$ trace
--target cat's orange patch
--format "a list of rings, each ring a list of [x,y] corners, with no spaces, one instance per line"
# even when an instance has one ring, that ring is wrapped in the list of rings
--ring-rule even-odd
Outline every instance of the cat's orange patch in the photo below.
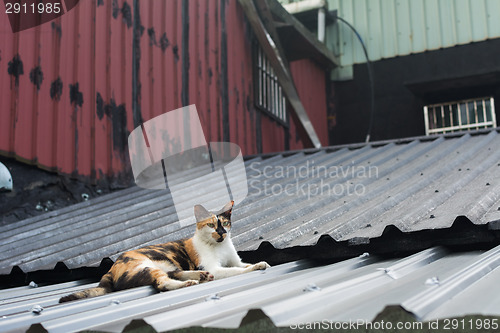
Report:
[[[212,234],[212,238],[213,238],[217,241],[221,242],[220,238],[221,239],[222,237],[222,241],[225,239],[227,234],[225,233],[221,235],[220,236],[217,232],[213,232]]]
[[[199,257],[194,247],[192,239],[191,238],[187,240],[186,240],[184,244],[185,244],[185,248],[188,255],[195,265],[197,268],[200,264]]]
[[[211,217],[201,221],[197,222],[197,229],[199,230],[205,227],[208,223],[212,223],[216,225],[217,223],[217,218],[214,216]]]

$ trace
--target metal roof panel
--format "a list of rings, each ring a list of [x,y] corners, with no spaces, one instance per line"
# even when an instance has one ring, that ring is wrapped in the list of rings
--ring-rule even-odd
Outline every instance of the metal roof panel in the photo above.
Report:
[[[246,178],[229,167],[227,174],[234,177],[236,186],[248,186],[248,197],[233,210],[233,242],[238,250],[254,251],[265,241],[279,249],[316,244],[322,235],[327,235],[338,241],[353,239],[369,239],[380,237],[388,226],[393,225],[405,232],[449,228],[460,215],[479,225],[500,219],[500,182],[499,151],[500,137],[496,131],[449,136],[414,138],[402,142],[398,140],[343,147],[330,147],[320,150],[279,153],[269,157],[257,157],[245,161]],[[8,274],[15,265],[25,272],[54,268],[59,261],[71,268],[98,265],[104,257],[115,259],[121,252],[146,245],[164,242],[190,236],[193,228],[178,220],[171,196],[167,190],[150,190],[134,187],[43,215],[0,227],[0,274]],[[200,183],[201,168],[194,168],[177,174],[177,182],[185,184],[182,195],[190,196],[193,192],[202,189],[201,196],[209,199],[217,196],[215,183]],[[193,210],[186,206],[181,210]]]
[[[161,331],[194,326],[235,328],[240,326],[242,319],[253,309],[260,309],[276,326],[285,327],[299,323],[309,323],[326,320],[331,322],[355,320],[373,321],[388,306],[400,305],[417,318],[424,321],[474,314],[500,316],[498,293],[478,292],[494,288],[499,272],[498,247],[486,252],[482,251],[455,253],[441,247],[435,247],[402,258],[386,259],[371,255],[365,255],[329,265],[322,265],[306,260],[274,266],[265,271],[245,274],[164,293],[156,293],[152,287],[140,287],[89,299],[57,304],[56,296],[64,295],[75,288],[75,283],[36,288],[16,289],[9,303],[0,305],[0,310],[5,315],[0,322],[1,332],[25,330],[33,325],[51,332],[69,332],[89,329],[120,333],[133,319],[136,326],[149,325],[157,331]],[[25,308],[15,307],[16,301],[31,298],[32,304],[24,302]],[[44,309],[38,314],[34,314],[31,308],[40,304]]]

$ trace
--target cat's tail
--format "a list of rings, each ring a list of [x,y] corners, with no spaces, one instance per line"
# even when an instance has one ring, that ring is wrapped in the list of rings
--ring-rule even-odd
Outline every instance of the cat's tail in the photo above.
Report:
[[[98,286],[93,288],[86,289],[66,296],[64,296],[59,299],[59,303],[71,301],[79,299],[88,298],[104,295],[113,291],[112,282],[112,278],[111,274],[107,273],[102,278]]]

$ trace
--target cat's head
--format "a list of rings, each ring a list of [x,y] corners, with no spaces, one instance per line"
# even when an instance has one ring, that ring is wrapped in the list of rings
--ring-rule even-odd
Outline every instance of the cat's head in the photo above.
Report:
[[[209,242],[220,243],[224,241],[228,235],[231,227],[231,214],[234,202],[232,200],[217,212],[210,212],[200,205],[194,205],[194,212],[197,223],[197,232],[209,241]]]

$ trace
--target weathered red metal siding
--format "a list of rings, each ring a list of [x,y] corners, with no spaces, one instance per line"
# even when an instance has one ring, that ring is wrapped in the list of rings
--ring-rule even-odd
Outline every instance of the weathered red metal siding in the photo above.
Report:
[[[60,173],[95,181],[102,179],[131,179],[126,145],[128,133],[143,122],[163,113],[181,107],[183,103],[196,104],[207,142],[224,140],[228,132],[230,141],[238,144],[245,155],[303,147],[301,139],[297,140],[294,123],[290,125],[290,142],[285,144],[285,129],[255,108],[253,101],[252,52],[250,28],[237,1],[204,0],[185,2],[181,0],[161,1],[141,1],[135,0],[102,1],[80,1],[75,8],[58,19],[28,30],[13,34],[4,12],[0,14],[0,152]],[[323,144],[327,144],[326,121],[325,73],[311,61],[292,62],[292,71],[299,93]],[[223,125],[224,97],[226,93],[229,124]],[[183,20],[183,5],[187,7],[189,21]],[[183,44],[183,34],[187,33],[188,44]],[[227,46],[227,54],[221,46],[225,39]],[[227,76],[226,92],[223,83],[223,75]],[[21,61],[24,73],[19,71]],[[223,22],[227,32],[222,32]],[[256,137],[260,130],[262,138]]]
[[[117,177],[127,168],[125,144],[127,131],[133,129],[129,112],[131,104],[131,50],[132,32],[120,15],[117,19],[112,19],[113,6],[110,0],[99,6],[96,1],[81,1],[75,8],[56,20],[28,30],[13,34],[5,16],[0,20],[2,36],[0,43],[1,57],[1,103],[0,122],[2,126],[0,141],[0,151],[18,158],[64,174],[96,179],[107,175]],[[17,77],[8,71],[16,58],[22,63],[23,71]],[[122,9],[125,2],[118,1]]]
[[[294,82],[300,98],[307,112],[320,141],[323,146],[327,146],[329,142],[328,138],[327,115],[326,75],[324,70],[312,60],[306,59],[291,62],[290,67]],[[290,145],[290,149],[300,149],[304,148],[302,141],[291,138]],[[292,122],[291,133],[296,133],[295,126]]]

